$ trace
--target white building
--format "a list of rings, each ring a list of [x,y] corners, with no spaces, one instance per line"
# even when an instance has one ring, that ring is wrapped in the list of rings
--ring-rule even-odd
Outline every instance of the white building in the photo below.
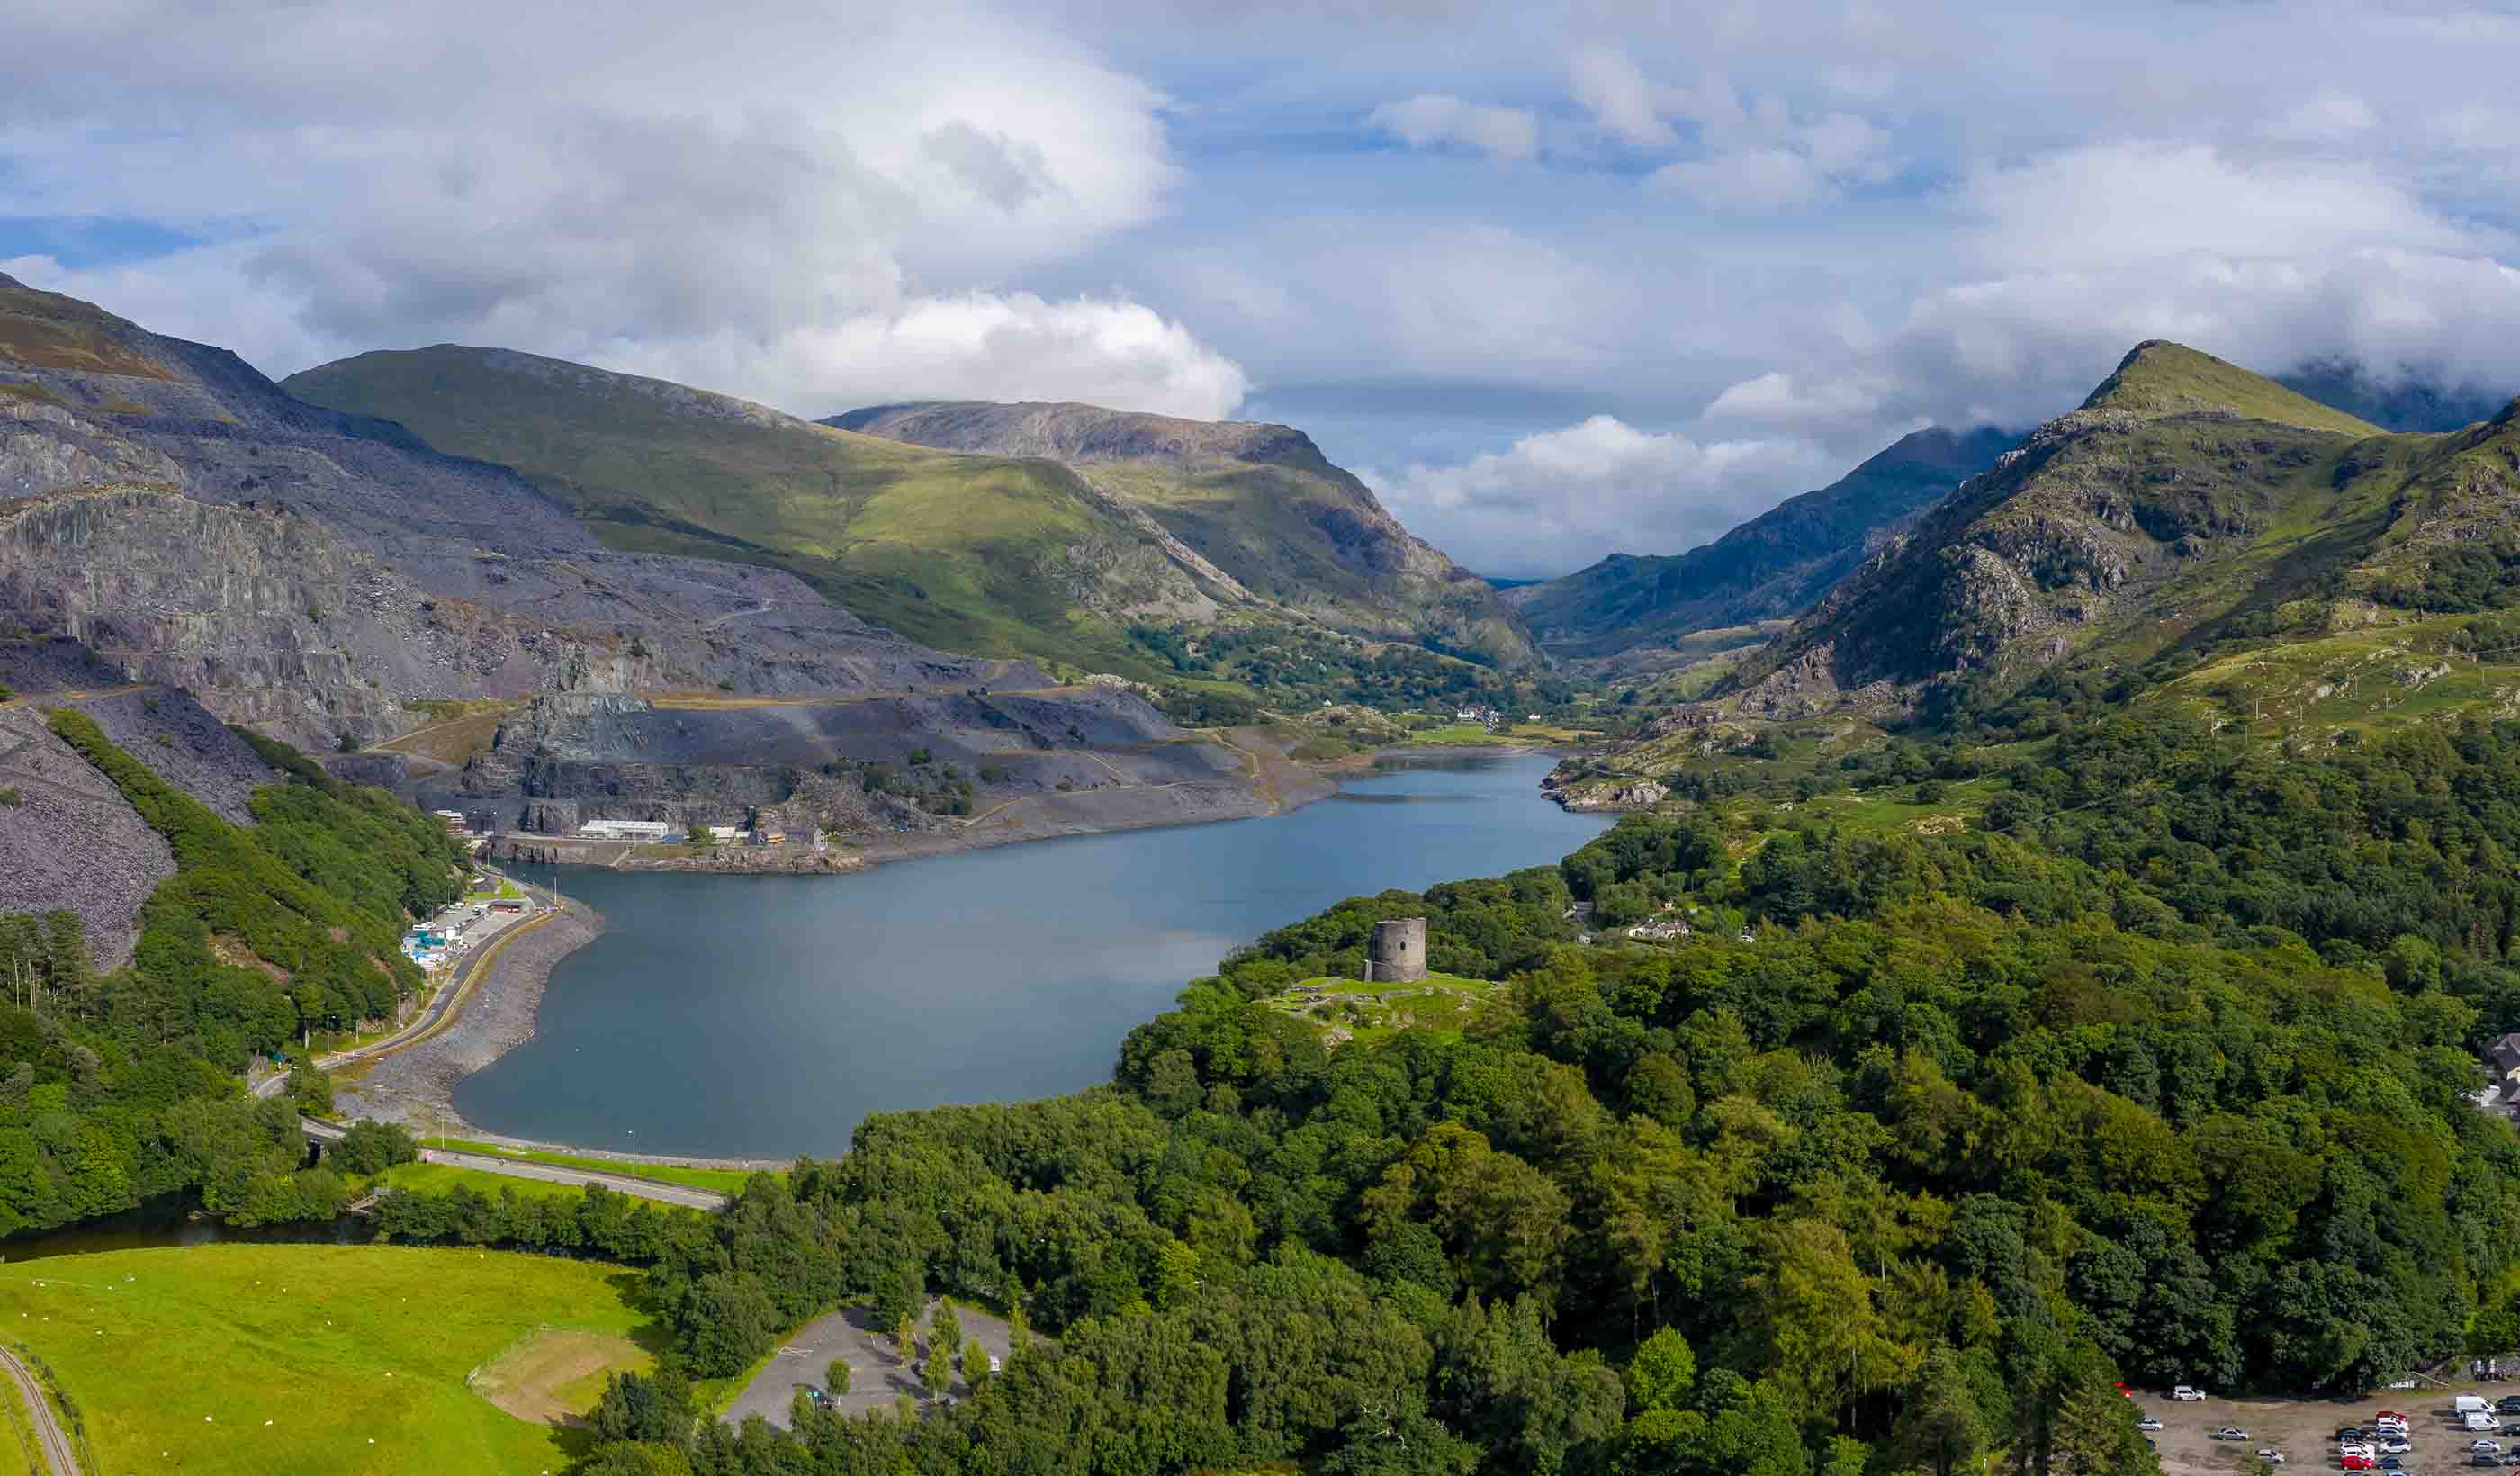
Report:
[[[654,821],[589,820],[580,827],[580,834],[602,838],[660,841],[672,830],[667,822]]]
[[[733,843],[739,841],[743,833],[742,827],[731,825],[713,825],[708,827],[708,831],[713,843]]]

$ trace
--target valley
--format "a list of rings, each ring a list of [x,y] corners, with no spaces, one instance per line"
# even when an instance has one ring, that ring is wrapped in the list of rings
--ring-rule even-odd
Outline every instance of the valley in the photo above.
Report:
[[[21,1318],[107,1460],[238,1470],[360,1468],[602,1472],[1013,1468],[1053,1429],[1133,1470],[1351,1469],[1399,1448],[1438,1454],[1427,1468],[1849,1476],[1948,1439],[1975,1454],[2057,1450],[2089,1476],[2158,1476],[2115,1383],[2346,1394],[2519,1343],[2520,1149],[2486,1060],[2520,1025],[2520,830],[2511,413],[2452,431],[2391,431],[2179,344],[2141,343],[2079,409],[2015,437],[1925,430],[1700,549],[1496,591],[1411,535],[1298,430],[1045,404],[892,404],[813,423],[700,390],[491,349],[360,355],[282,383],[68,299],[0,287],[0,967],[14,1072],[0,1088],[0,1226],[21,1245],[143,1206],[353,1242],[70,1251],[34,1273]],[[571,905],[507,941],[447,1010],[374,1052],[325,1057],[318,1033],[379,1039],[433,991],[409,935],[488,863],[556,880]],[[112,1381],[175,1379],[168,1358],[254,1365],[359,1392],[290,1429],[216,1377],[146,1406]],[[960,1297],[1000,1366],[955,1368],[940,1315],[913,1356],[876,1340]],[[440,1328],[409,1335],[405,1269],[453,1267]],[[1424,919],[1423,978],[1372,961],[1380,922]],[[619,1180],[623,1151],[679,1162],[657,1185]]]

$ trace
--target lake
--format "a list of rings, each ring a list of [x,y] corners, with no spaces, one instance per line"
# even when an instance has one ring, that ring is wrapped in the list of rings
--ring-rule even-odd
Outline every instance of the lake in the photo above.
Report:
[[[896,863],[845,877],[664,874],[565,869],[561,886],[605,914],[607,932],[553,970],[534,1039],[458,1086],[455,1105],[472,1123],[493,1132],[593,1147],[671,1154],[778,1157],[837,1155],[869,1112],[1066,1094],[1107,1080],[1121,1040],[1235,947],[1351,896],[1492,874],[1557,860],[1604,827],[1604,818],[1564,813],[1536,790],[1551,758],[1519,755],[1415,759],[1350,782],[1335,795],[1287,816],[1040,841]]]

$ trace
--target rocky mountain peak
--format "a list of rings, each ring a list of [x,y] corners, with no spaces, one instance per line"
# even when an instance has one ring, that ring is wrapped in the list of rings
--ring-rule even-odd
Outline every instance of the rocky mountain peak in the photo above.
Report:
[[[2218,414],[2356,435],[2382,434],[2377,426],[2311,399],[2269,379],[2184,345],[2159,338],[2138,342],[2079,408],[2084,411],[2115,410],[2145,417],[2202,414]]]

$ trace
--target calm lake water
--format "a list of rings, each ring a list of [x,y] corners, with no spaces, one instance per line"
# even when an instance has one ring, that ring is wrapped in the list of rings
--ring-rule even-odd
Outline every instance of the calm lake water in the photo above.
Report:
[[[1330,799],[1277,818],[1026,843],[893,864],[851,877],[697,876],[568,869],[561,884],[606,914],[608,931],[554,970],[534,1040],[460,1085],[455,1104],[473,1124],[499,1133],[595,1147],[669,1153],[739,1156],[836,1155],[869,1112],[1064,1094],[1106,1080],[1123,1038],[1236,946],[1350,896],[1488,875],[1557,860],[1602,828],[1602,819],[1565,814],[1536,791],[1548,757],[1432,759],[1355,781]]]

